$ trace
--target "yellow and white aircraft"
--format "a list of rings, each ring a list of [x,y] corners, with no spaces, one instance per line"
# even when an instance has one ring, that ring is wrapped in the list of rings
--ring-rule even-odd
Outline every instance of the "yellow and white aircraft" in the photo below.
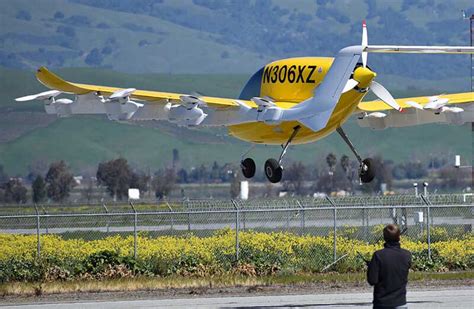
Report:
[[[341,49],[335,58],[319,57],[309,57],[282,59],[268,64],[253,75],[244,87],[238,99],[233,99],[141,90],[72,83],[64,80],[42,67],[36,73],[38,80],[52,90],[16,99],[17,101],[44,100],[46,112],[60,116],[69,116],[73,114],[106,114],[110,120],[134,121],[145,120],[165,120],[181,125],[210,127],[225,126],[234,137],[255,144],[283,145],[279,160],[271,159],[266,160],[264,170],[268,180],[274,183],[281,181],[283,171],[282,160],[290,144],[299,144],[315,142],[336,130],[352,150],[360,164],[359,176],[362,182],[370,182],[374,177],[374,167],[370,158],[362,159],[341,127],[349,117],[357,113],[360,126],[381,129],[388,127],[399,127],[430,123],[461,124],[474,121],[474,92],[426,97],[396,99],[380,84],[375,81],[376,73],[367,66],[367,53],[428,53],[473,54],[474,48],[461,46],[416,46],[368,45],[367,27],[363,22],[362,44]],[[256,168],[254,160],[245,157],[250,150],[242,155],[241,164],[243,175],[249,179],[254,176]],[[372,91],[380,100],[361,102],[368,91]],[[54,98],[61,93],[75,94],[75,100]]]

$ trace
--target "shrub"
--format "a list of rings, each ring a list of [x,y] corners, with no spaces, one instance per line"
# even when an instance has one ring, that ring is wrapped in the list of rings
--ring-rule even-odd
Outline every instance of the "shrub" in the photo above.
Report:
[[[307,235],[301,236],[289,233],[266,233],[251,231],[240,232],[240,261],[235,264],[235,232],[229,229],[224,229],[209,237],[197,237],[191,234],[179,237],[171,236],[152,237],[145,234],[138,234],[138,259],[133,258],[133,236],[112,236],[97,240],[65,239],[57,235],[41,235],[41,259],[36,257],[36,235],[22,235],[0,234],[0,282],[21,281],[37,281],[68,280],[76,278],[91,279],[120,278],[142,275],[149,276],[164,276],[175,275],[205,277],[227,272],[250,276],[265,275],[277,273],[299,272],[310,273],[320,272],[333,262],[333,234],[325,237]],[[474,235],[466,234],[460,239],[439,240],[431,245],[432,259],[428,258],[427,244],[410,240],[405,236],[401,238],[402,246],[413,253],[412,269],[416,271],[439,271],[472,269],[474,265]],[[332,266],[331,270],[343,273],[364,270],[366,266],[359,253],[368,260],[375,250],[382,248],[382,241],[372,245],[356,239],[337,235],[337,257],[344,257]],[[445,234],[438,230],[439,235]]]

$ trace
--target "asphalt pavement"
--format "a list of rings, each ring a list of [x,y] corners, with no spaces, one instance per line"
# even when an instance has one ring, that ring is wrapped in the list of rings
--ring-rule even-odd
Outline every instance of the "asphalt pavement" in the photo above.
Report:
[[[137,308],[353,308],[371,308],[372,293],[361,293],[351,293],[296,295],[247,296],[227,297],[200,297],[169,299],[151,299],[124,301],[88,301],[39,304],[28,304],[24,303],[15,305],[0,306],[3,309],[9,308],[46,309],[66,308],[71,309],[103,308],[108,309]],[[474,298],[474,289],[467,287],[460,287],[455,289],[410,291],[407,296],[409,308],[431,308],[454,308],[458,309],[473,308]]]

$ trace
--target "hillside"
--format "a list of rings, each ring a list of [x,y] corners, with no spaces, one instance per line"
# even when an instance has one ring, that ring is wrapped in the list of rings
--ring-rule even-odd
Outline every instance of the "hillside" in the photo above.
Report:
[[[47,164],[55,160],[64,159],[77,171],[94,170],[99,162],[121,156],[125,157],[136,167],[154,170],[170,163],[173,148],[179,149],[183,166],[190,167],[203,163],[210,164],[214,161],[221,163],[240,161],[240,155],[249,145],[227,136],[225,129],[195,129],[179,128],[171,124],[159,122],[142,127],[112,122],[100,117],[85,116],[60,119],[44,114],[41,103],[18,103],[13,101],[14,97],[45,90],[35,79],[32,72],[0,69],[0,91],[3,95],[0,104],[0,162],[10,174],[26,174],[29,165]],[[344,127],[363,155],[380,153],[386,158],[398,161],[413,159],[424,159],[434,156],[448,157],[450,161],[453,155],[459,153],[465,158],[472,158],[472,138],[470,126],[463,127],[435,125],[377,131],[361,128],[352,120]],[[235,97],[248,76],[242,75],[213,75],[121,74],[108,70],[88,69],[64,69],[57,72],[70,80],[120,86],[183,92],[197,91],[206,94]],[[317,143],[290,148],[287,160],[301,160],[308,163],[325,164],[324,159],[327,153],[333,151],[339,156],[350,151],[337,135],[333,135]],[[260,167],[268,157],[277,157],[280,151],[279,147],[260,146],[252,153]],[[415,90],[410,92],[393,90],[396,96],[433,93],[433,90]]]
[[[27,69],[33,69],[41,65],[53,67],[98,67],[133,73],[251,73],[271,60],[286,57],[308,55],[332,56],[342,47],[360,42],[361,20],[366,19],[369,26],[369,42],[373,44],[458,45],[469,45],[468,23],[462,19],[460,11],[464,9],[469,14],[474,13],[472,1],[417,0],[383,1],[368,0],[350,1],[306,0],[296,1],[274,0],[250,0],[242,1],[220,0],[143,0],[127,1],[101,0],[44,0],[40,1],[17,0],[13,1],[2,1],[0,13],[0,66]],[[434,80],[469,76],[469,58],[460,56],[406,55],[371,55],[369,62],[372,68],[384,75],[394,75]]]

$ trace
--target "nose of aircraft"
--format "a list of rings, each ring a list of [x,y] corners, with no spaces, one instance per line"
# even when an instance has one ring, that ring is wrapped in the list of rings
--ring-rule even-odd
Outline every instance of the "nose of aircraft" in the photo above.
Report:
[[[366,88],[370,85],[371,81],[375,78],[377,74],[366,67],[358,67],[354,72],[353,79],[359,82],[358,87],[361,88]]]

